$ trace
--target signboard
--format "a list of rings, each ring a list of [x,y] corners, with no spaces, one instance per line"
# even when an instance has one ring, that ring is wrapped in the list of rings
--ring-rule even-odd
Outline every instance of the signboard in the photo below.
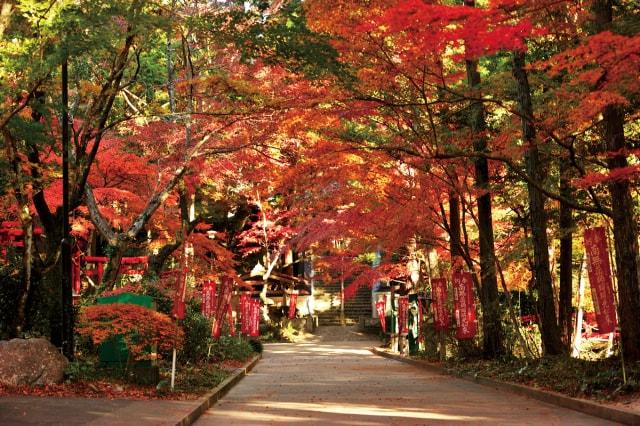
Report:
[[[608,252],[606,241],[606,235],[604,227],[598,227],[585,230],[584,235],[584,243],[587,256],[587,265],[592,297],[596,313],[596,318],[598,325],[598,332],[603,334],[614,332],[617,324],[616,313],[612,283],[612,278]]]
[[[455,315],[457,325],[456,334],[456,338],[461,340],[474,338],[477,332],[477,328],[475,306],[475,301],[473,289],[473,282],[471,273],[467,272],[454,272],[452,282],[453,286]]]

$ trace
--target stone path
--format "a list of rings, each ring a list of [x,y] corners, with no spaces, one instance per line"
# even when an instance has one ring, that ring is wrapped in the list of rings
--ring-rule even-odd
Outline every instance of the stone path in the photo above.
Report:
[[[199,419],[196,425],[261,425],[265,424],[288,425],[308,424],[327,425],[418,425],[429,424],[556,425],[605,425],[613,423],[523,397],[505,393],[470,382],[432,373],[421,369],[371,354],[367,348],[378,344],[352,329],[340,330],[328,327],[310,341],[303,343],[265,345],[264,357],[257,367],[220,401]]]

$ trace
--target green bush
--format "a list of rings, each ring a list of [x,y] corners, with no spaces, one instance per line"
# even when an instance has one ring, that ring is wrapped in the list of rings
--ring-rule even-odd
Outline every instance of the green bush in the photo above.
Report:
[[[211,331],[211,321],[205,317],[191,304],[189,304],[182,324],[185,335],[185,339],[182,356],[182,360],[188,362],[197,363],[207,359],[209,352],[209,348],[212,343],[210,335]]]
[[[261,341],[257,339],[251,339],[250,341],[249,339],[249,344],[252,348],[253,352],[260,354],[263,352],[263,345]]]
[[[223,336],[211,344],[211,357],[218,361],[222,361],[231,359],[236,360],[245,360],[251,356],[254,352],[253,348],[250,343],[242,338],[238,337]]]
[[[176,390],[180,391],[200,393],[209,391],[223,381],[228,376],[228,372],[219,369],[215,366],[205,364],[198,366],[189,366],[178,370],[176,380]],[[167,381],[160,382],[158,389],[162,389],[167,393],[169,384],[167,379]]]

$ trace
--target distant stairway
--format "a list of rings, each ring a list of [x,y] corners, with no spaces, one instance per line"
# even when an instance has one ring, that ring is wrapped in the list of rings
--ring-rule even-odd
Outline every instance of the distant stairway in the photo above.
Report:
[[[340,320],[340,286],[333,284],[328,285],[318,284],[315,288],[315,308],[318,318],[318,322],[319,326],[330,326],[341,325]],[[345,300],[345,325],[355,325],[360,323],[360,317],[371,318],[371,289],[366,286],[361,286],[354,297]]]

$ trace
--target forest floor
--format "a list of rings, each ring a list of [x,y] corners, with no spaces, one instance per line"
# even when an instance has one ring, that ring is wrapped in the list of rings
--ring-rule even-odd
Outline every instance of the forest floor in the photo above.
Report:
[[[173,392],[170,388],[170,373],[167,368],[161,369],[161,381],[159,385],[153,386],[133,383],[129,380],[100,373],[98,369],[83,372],[74,377],[68,378],[63,383],[43,386],[9,386],[0,384],[0,397],[10,396],[73,397],[142,400],[156,399],[167,400],[196,400],[226,379],[232,371],[245,363],[239,360],[226,360],[218,364],[208,364],[184,366],[179,367],[176,372],[176,386]]]
[[[626,384],[623,376],[622,365],[619,358],[611,358],[603,360],[587,360],[558,356],[531,360],[521,359],[499,360],[450,360],[444,363],[432,362],[452,374],[476,377],[484,377],[560,393],[571,397],[587,399],[602,403],[640,412],[640,363],[625,364]]]

